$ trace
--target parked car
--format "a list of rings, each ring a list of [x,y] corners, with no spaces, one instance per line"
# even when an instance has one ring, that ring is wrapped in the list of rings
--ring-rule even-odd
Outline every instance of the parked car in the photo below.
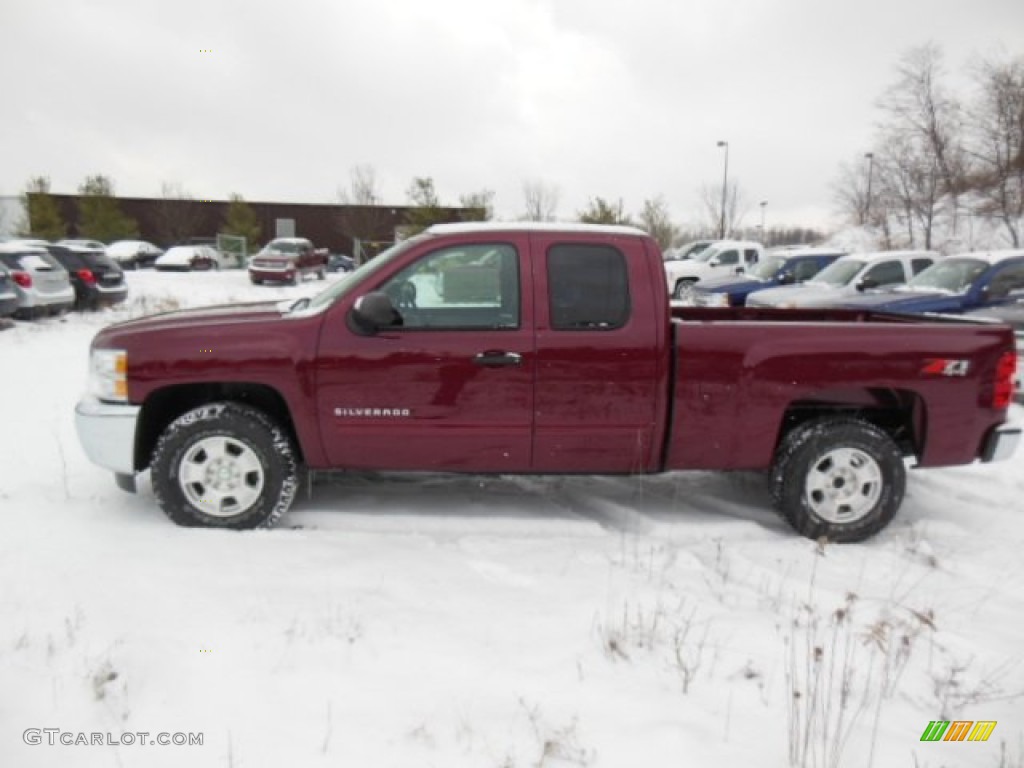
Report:
[[[57,314],[72,308],[75,301],[75,293],[66,270],[42,247],[25,245],[16,241],[0,244],[0,261],[10,271],[18,300],[18,306],[15,312],[16,317],[29,319],[48,314]]]
[[[8,317],[15,314],[19,304],[17,292],[10,272],[4,264],[0,262],[0,318]]]
[[[745,241],[723,240],[711,245],[683,260],[672,260],[663,262],[670,293],[677,299],[683,299],[698,281],[726,275],[735,275],[753,267],[764,255],[764,249],[760,243]]]
[[[180,245],[171,247],[154,261],[154,267],[159,271],[219,270],[222,266],[222,255],[214,248],[204,245]]]
[[[855,308],[918,314],[928,312],[955,314],[1014,301],[1024,296],[1024,249],[986,252],[976,252],[948,256],[917,275],[906,284],[888,289],[851,297],[842,305]]]
[[[153,266],[157,258],[164,253],[163,249],[147,241],[133,240],[122,240],[110,244],[106,249],[107,255],[125,269],[135,269]]]
[[[758,292],[748,297],[747,307],[812,308],[837,306],[861,292],[873,289],[905,283],[915,275],[930,267],[940,257],[936,252],[907,250],[851,254],[838,259],[811,279],[802,284],[777,287]]]
[[[248,269],[250,279],[253,284],[259,284],[265,282],[285,282],[294,284],[300,279],[308,275],[315,275],[320,279],[325,279],[328,265],[328,253],[326,249],[316,249],[310,240],[303,238],[276,238],[268,243],[250,261]]]
[[[744,306],[750,294],[776,286],[799,284],[813,278],[824,268],[846,254],[833,249],[819,249],[805,248],[773,252],[744,274],[714,278],[702,281],[693,288],[692,299],[695,306]]]
[[[328,272],[352,272],[356,267],[355,260],[350,256],[342,254],[330,254],[328,258],[327,269]]]
[[[1015,400],[1024,403],[1024,297],[1020,297],[1015,302],[966,312],[965,317],[987,320],[1007,324],[1013,328],[1015,334],[1017,357],[1016,379],[1015,384],[1016,390]]]
[[[65,246],[78,247],[82,247],[102,250],[106,249],[107,245],[95,239],[84,239],[67,238],[58,240],[56,244]]]
[[[127,287],[122,269],[102,250],[92,248],[51,245],[46,249],[68,272],[75,294],[75,308],[80,309],[94,309],[124,301],[127,296]]]

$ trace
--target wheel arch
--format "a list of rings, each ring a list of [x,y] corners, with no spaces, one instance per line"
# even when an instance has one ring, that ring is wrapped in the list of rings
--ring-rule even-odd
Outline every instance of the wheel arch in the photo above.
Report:
[[[301,446],[287,402],[277,390],[264,384],[245,382],[199,383],[171,385],[152,392],[143,403],[136,432],[134,455],[135,471],[141,471],[149,467],[155,447],[163,431],[177,418],[191,409],[212,402],[234,402],[251,406],[263,412],[287,432],[299,460],[304,461]]]
[[[889,435],[904,456],[918,457],[922,454],[927,434],[927,410],[925,401],[919,394],[911,390],[891,388],[856,388],[824,390],[791,402],[783,414],[776,437],[775,447],[776,451],[789,433],[807,422],[830,416],[855,418],[874,425]]]

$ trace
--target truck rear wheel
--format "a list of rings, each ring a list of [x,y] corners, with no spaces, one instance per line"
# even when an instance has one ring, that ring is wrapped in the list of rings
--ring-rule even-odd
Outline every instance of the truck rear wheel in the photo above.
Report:
[[[771,472],[771,485],[774,505],[798,533],[814,540],[824,536],[835,542],[851,542],[865,539],[883,529],[894,517],[903,499],[906,481],[905,467],[898,448],[887,434],[870,423],[850,418],[825,418],[802,425],[786,436],[778,450]]]
[[[187,412],[171,423],[159,439],[153,457],[151,472],[153,488],[160,507],[169,518],[179,525],[239,529],[270,527],[289,509],[298,487],[298,470],[294,449],[286,433],[261,411],[236,403],[222,402],[204,405]]]

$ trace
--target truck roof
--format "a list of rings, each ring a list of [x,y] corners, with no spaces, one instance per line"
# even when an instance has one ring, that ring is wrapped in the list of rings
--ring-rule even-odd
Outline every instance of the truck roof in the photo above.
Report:
[[[480,232],[507,232],[511,231],[524,232],[572,232],[642,236],[648,236],[647,232],[635,227],[619,225],[588,224],[576,222],[464,222],[461,223],[435,224],[425,231],[431,234],[468,234]]]
[[[970,258],[984,261],[990,264],[995,264],[1011,258],[1024,257],[1024,249],[1007,249],[1002,250],[967,252],[952,254],[950,258]]]

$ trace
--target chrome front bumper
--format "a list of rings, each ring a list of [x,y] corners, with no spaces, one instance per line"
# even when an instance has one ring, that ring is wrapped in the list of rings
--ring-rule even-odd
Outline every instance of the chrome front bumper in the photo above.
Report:
[[[90,461],[119,475],[134,476],[134,454],[136,427],[140,411],[140,406],[102,402],[93,397],[85,397],[76,405],[76,429],[83,448]]]

